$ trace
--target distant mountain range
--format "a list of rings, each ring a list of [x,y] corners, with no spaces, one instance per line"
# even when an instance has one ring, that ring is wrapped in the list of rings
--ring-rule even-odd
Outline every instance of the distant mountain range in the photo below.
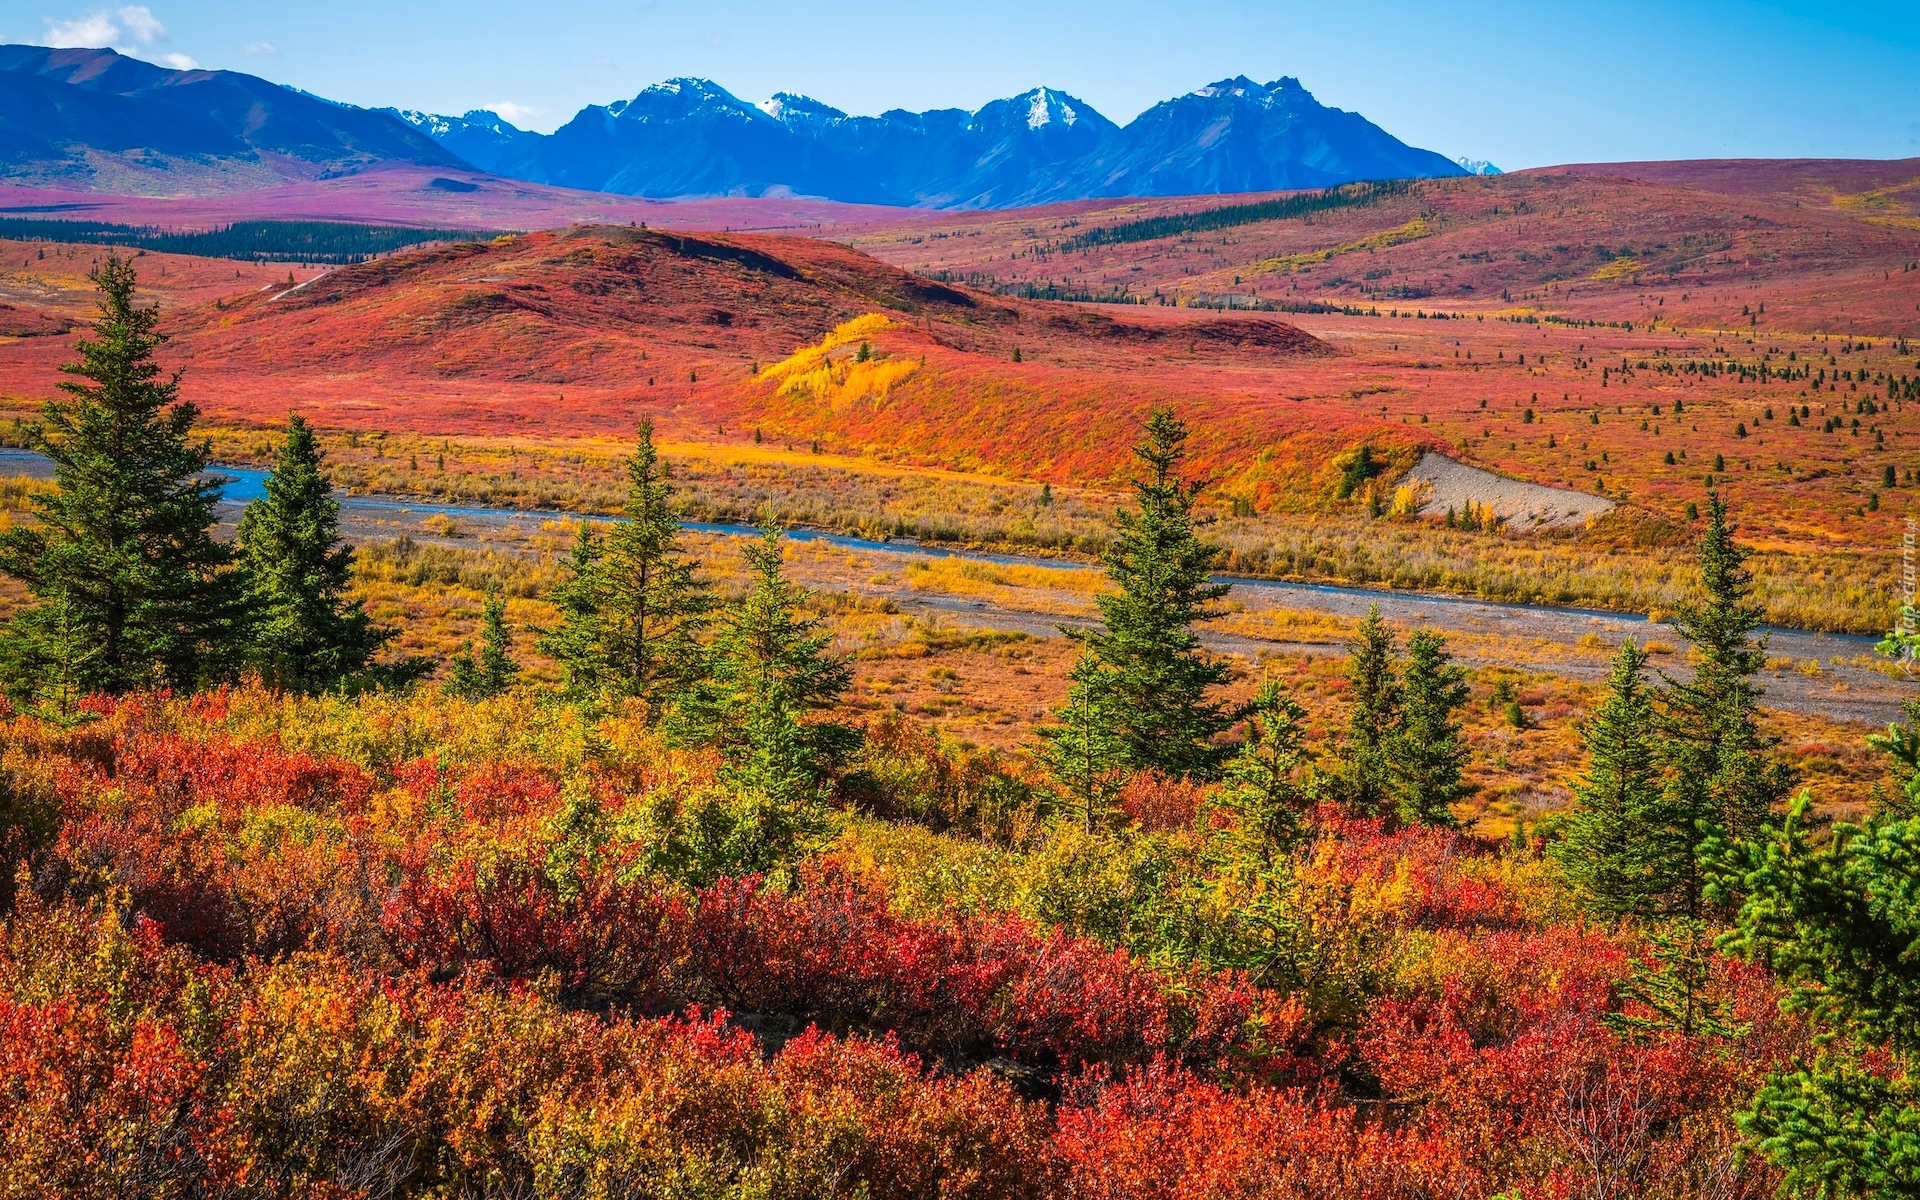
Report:
[[[807,97],[782,93],[757,106],[704,79],[676,79],[648,87],[631,100],[588,107],[551,135],[522,130],[489,111],[455,116],[341,105],[239,72],[165,69],[108,50],[0,46],[0,180],[139,195],[231,190],[350,172],[386,162],[475,168],[518,180],[651,198],[800,195],[848,202],[950,208],[992,208],[1085,198],[1198,194],[1314,188],[1365,179],[1455,176],[1492,169],[1407,145],[1357,114],[1323,106],[1292,77],[1262,85],[1242,75],[1155,105],[1123,128],[1067,93],[1044,87],[981,107],[853,116]]]
[[[1122,128],[1071,94],[1044,87],[970,111],[952,109],[853,116],[804,96],[780,93],[761,105],[749,104],[708,80],[676,79],[647,88],[630,101],[588,107],[550,136],[518,129],[492,112],[470,112],[461,117],[397,111],[393,114],[482,169],[530,181],[651,197],[801,193],[850,202],[968,208],[992,208],[1096,197],[1176,195],[1313,188],[1364,179],[1452,176],[1478,172],[1433,152],[1408,146],[1357,114],[1323,106],[1292,77],[1262,85],[1243,76],[1213,84],[1155,106]]]

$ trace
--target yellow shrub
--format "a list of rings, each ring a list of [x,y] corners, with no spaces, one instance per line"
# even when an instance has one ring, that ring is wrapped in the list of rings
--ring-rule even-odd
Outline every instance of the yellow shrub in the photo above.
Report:
[[[884,314],[873,313],[860,316],[838,326],[818,342],[765,369],[763,375],[774,382],[780,395],[791,398],[810,398],[837,412],[868,399],[883,399],[894,386],[918,370],[918,362],[877,355],[862,361],[846,348],[865,341],[893,324]]]

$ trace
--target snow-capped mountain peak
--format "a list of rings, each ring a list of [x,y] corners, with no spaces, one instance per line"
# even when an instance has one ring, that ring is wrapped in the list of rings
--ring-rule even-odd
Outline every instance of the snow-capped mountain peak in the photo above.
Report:
[[[1190,97],[1205,100],[1233,100],[1249,102],[1262,109],[1270,109],[1282,103],[1312,102],[1312,97],[1295,77],[1283,77],[1265,84],[1258,83],[1243,74],[1199,88],[1190,93]]]
[[[803,95],[785,92],[779,92],[756,106],[766,115],[789,126],[817,124],[847,119],[847,113],[832,106]]]
[[[647,86],[629,102],[609,107],[608,111],[623,119],[645,121],[684,119],[697,113],[724,114],[744,120],[771,119],[760,108],[747,104],[719,85],[705,79],[680,77]]]
[[[1027,123],[1029,129],[1037,130],[1056,122],[1067,127],[1073,126],[1079,119],[1079,113],[1064,96],[1044,87],[1038,87],[1028,96],[1029,104]]]
[[[1219,81],[1194,90],[1190,95],[1204,99],[1235,98],[1266,99],[1267,90],[1244,75],[1240,75],[1231,79]]]
[[[1036,138],[1048,143],[1091,143],[1114,128],[1113,124],[1086,103],[1058,89],[1042,86],[1015,96],[989,102],[966,116],[965,128],[970,134],[990,139],[1012,138],[1022,141]]]

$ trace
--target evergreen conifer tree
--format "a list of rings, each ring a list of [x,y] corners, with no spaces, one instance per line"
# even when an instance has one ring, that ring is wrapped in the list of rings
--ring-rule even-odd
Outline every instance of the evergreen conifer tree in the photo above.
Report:
[[[1771,754],[1778,739],[1761,734],[1755,720],[1762,690],[1754,679],[1765,664],[1765,638],[1753,638],[1764,611],[1752,599],[1752,575],[1744,566],[1748,552],[1733,541],[1734,528],[1728,523],[1726,508],[1716,491],[1708,494],[1708,524],[1698,551],[1704,602],[1682,607],[1675,627],[1694,648],[1698,662],[1692,679],[1684,685],[1669,679],[1666,695],[1669,734],[1681,758],[1707,769],[1697,777],[1705,787],[1703,812],[1734,839],[1754,837],[1794,784],[1791,770]]]
[[[1311,786],[1306,776],[1308,757],[1304,744],[1306,711],[1275,682],[1265,681],[1249,706],[1247,739],[1226,766],[1215,804],[1232,818],[1215,840],[1223,844],[1229,865],[1269,873],[1300,838],[1304,811],[1312,804]]]
[[[1645,656],[1632,641],[1624,642],[1614,658],[1605,699],[1582,731],[1589,762],[1587,774],[1574,785],[1574,804],[1563,840],[1553,850],[1566,876],[1595,912],[1608,918],[1657,915],[1662,905],[1659,897],[1678,833],[1668,816],[1656,753],[1655,711],[1644,677]],[[1677,852],[1691,855],[1691,843],[1682,839]]]
[[[862,735],[845,725],[808,718],[832,706],[844,692],[852,675],[846,658],[831,653],[832,634],[819,632],[819,619],[803,614],[806,591],[783,578],[782,536],[772,528],[744,551],[752,585],[746,597],[723,613],[708,653],[706,676],[689,688],[675,715],[681,735],[721,749],[730,782],[780,803],[806,803],[818,797],[826,781],[859,747]]]
[[[1450,807],[1468,793],[1461,776],[1469,752],[1457,716],[1470,694],[1462,672],[1449,661],[1443,636],[1423,628],[1409,636],[1400,689],[1401,721],[1387,743],[1390,776],[1400,822],[1407,825],[1451,826],[1456,823]]]
[[[566,568],[566,578],[553,588],[550,599],[560,613],[560,625],[542,634],[538,647],[559,666],[566,695],[579,701],[600,698],[614,669],[607,653],[605,587],[602,570],[604,551],[602,539],[585,523],[579,528]]]
[[[465,643],[450,664],[445,690],[451,695],[470,700],[486,699],[509,691],[518,676],[518,668],[511,656],[511,636],[505,625],[505,602],[497,589],[490,589],[483,603],[481,647],[476,658],[469,643]]]
[[[650,713],[659,713],[671,690],[684,682],[700,660],[695,635],[710,613],[712,601],[695,583],[692,564],[680,553],[678,514],[653,442],[653,421],[644,418],[639,424],[637,449],[627,461],[629,488],[622,521],[610,532],[598,571],[601,600],[605,607],[601,624],[610,686],[620,693],[648,700]]]
[[[1041,731],[1040,756],[1064,794],[1067,810],[1086,831],[1104,827],[1115,813],[1118,793],[1125,781],[1125,749],[1112,730],[1100,689],[1074,681],[1066,704],[1056,714],[1056,724]]]
[[[1787,1064],[1770,1076],[1739,1124],[1786,1173],[1785,1184],[1797,1193],[1891,1198],[1920,1195],[1920,970],[1915,964],[1914,935],[1920,924],[1920,820],[1876,817],[1859,826],[1836,822],[1829,836],[1809,837],[1810,798],[1803,792],[1763,837],[1731,845],[1714,883],[1714,899],[1745,898],[1727,946],[1766,965],[1791,990],[1781,1006],[1808,1014],[1814,1027],[1824,1031],[1810,1060]]]
[[[1664,864],[1658,868],[1669,915],[1690,919],[1701,917],[1706,874],[1702,848],[1717,838],[1745,841],[1758,834],[1774,804],[1784,798],[1792,785],[1792,771],[1770,753],[1777,739],[1763,735],[1757,727],[1757,706],[1761,691],[1754,678],[1764,665],[1765,639],[1753,638],[1762,609],[1751,601],[1752,575],[1743,567],[1747,552],[1737,545],[1718,492],[1708,492],[1707,526],[1698,550],[1704,601],[1683,607],[1675,625],[1696,651],[1694,676],[1685,684],[1665,676],[1658,752],[1666,771],[1665,818],[1673,837]]]
[[[1210,581],[1209,570],[1216,553],[1197,538],[1191,506],[1202,486],[1177,475],[1188,431],[1169,409],[1158,409],[1148,419],[1145,439],[1133,452],[1148,472],[1133,483],[1137,509],[1119,514],[1119,530],[1105,557],[1107,573],[1120,590],[1098,597],[1102,627],[1064,631],[1083,645],[1083,653],[1070,671],[1071,691],[1054,727],[1042,731],[1043,755],[1060,778],[1086,773],[1077,765],[1097,724],[1104,762],[1100,773],[1154,769],[1178,777],[1212,778],[1231,749],[1213,744],[1216,736],[1230,727],[1237,715],[1207,696],[1228,679],[1228,666],[1202,651],[1191,624],[1212,614],[1211,604],[1230,589]]]
[[[1603,1017],[1606,1024],[1618,1032],[1656,1039],[1674,1031],[1685,1037],[1706,1036],[1727,1039],[1744,1037],[1749,1027],[1736,1020],[1729,1004],[1713,994],[1714,960],[1714,934],[1706,922],[1698,918],[1680,917],[1649,930],[1647,955],[1638,961],[1617,988],[1620,998],[1644,1009],[1644,1013],[1622,1008]]]
[[[1878,786],[1874,790],[1881,815],[1906,819],[1920,817],[1920,697],[1910,697],[1901,703],[1906,722],[1891,722],[1885,733],[1867,736],[1868,745],[1889,756],[1888,768],[1894,786],[1890,792]],[[1920,648],[1920,638],[1896,629],[1878,648],[1884,654],[1909,654],[1913,648]]]
[[[42,718],[62,726],[78,723],[86,719],[78,707],[86,694],[83,683],[87,664],[100,651],[75,620],[73,611],[64,594],[56,592],[42,600],[37,637],[34,643],[36,678],[19,693]],[[0,649],[13,650],[10,643]]]
[[[152,355],[165,339],[156,331],[157,309],[135,304],[136,274],[130,262],[111,254],[90,277],[102,294],[92,336],[78,341],[79,360],[60,368],[74,378],[59,383],[66,397],[49,402],[30,444],[54,462],[56,488],[36,504],[37,522],[0,534],[0,569],[25,583],[40,602],[9,621],[0,649],[9,693],[27,699],[57,669],[75,691],[119,693],[154,685],[188,688],[230,675],[240,648],[242,605],[228,549],[212,537],[219,486],[201,476],[210,459],[207,443],[190,440],[198,410],[178,397],[179,375],[163,379]]]
[[[1364,815],[1384,812],[1392,796],[1388,746],[1401,721],[1401,686],[1394,668],[1393,635],[1374,604],[1357,630],[1350,647],[1347,673],[1349,712],[1345,757],[1339,782],[1341,799],[1351,811]]]
[[[236,551],[249,602],[250,624],[245,661],[267,684],[291,691],[318,693],[368,669],[372,658],[393,634],[376,628],[360,602],[347,597],[354,551],[339,542],[338,506],[322,468],[322,453],[310,428],[298,415],[292,416],[274,469],[265,482],[265,496],[248,505],[237,528]]]

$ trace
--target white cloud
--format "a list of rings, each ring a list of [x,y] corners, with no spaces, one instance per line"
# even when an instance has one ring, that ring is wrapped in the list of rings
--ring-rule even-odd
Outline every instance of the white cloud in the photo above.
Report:
[[[166,39],[167,32],[164,26],[146,5],[121,7],[117,13],[128,34],[136,41],[143,44]]]
[[[484,106],[489,110],[497,114],[508,122],[517,126],[524,126],[527,121],[538,118],[543,111],[539,108],[502,100]]]
[[[108,47],[122,54],[141,57],[179,70],[195,69],[198,64],[189,56],[175,52],[158,50],[155,44],[167,42],[167,29],[147,5],[129,5],[113,11],[98,10],[70,20],[47,19],[44,43],[54,47]]]
[[[45,41],[50,47],[102,47],[119,40],[121,33],[119,26],[105,13],[95,13],[87,16],[64,22],[49,20]]]
[[[255,56],[278,56],[280,52],[277,46],[270,41],[260,40],[248,44],[244,49],[245,54]]]

